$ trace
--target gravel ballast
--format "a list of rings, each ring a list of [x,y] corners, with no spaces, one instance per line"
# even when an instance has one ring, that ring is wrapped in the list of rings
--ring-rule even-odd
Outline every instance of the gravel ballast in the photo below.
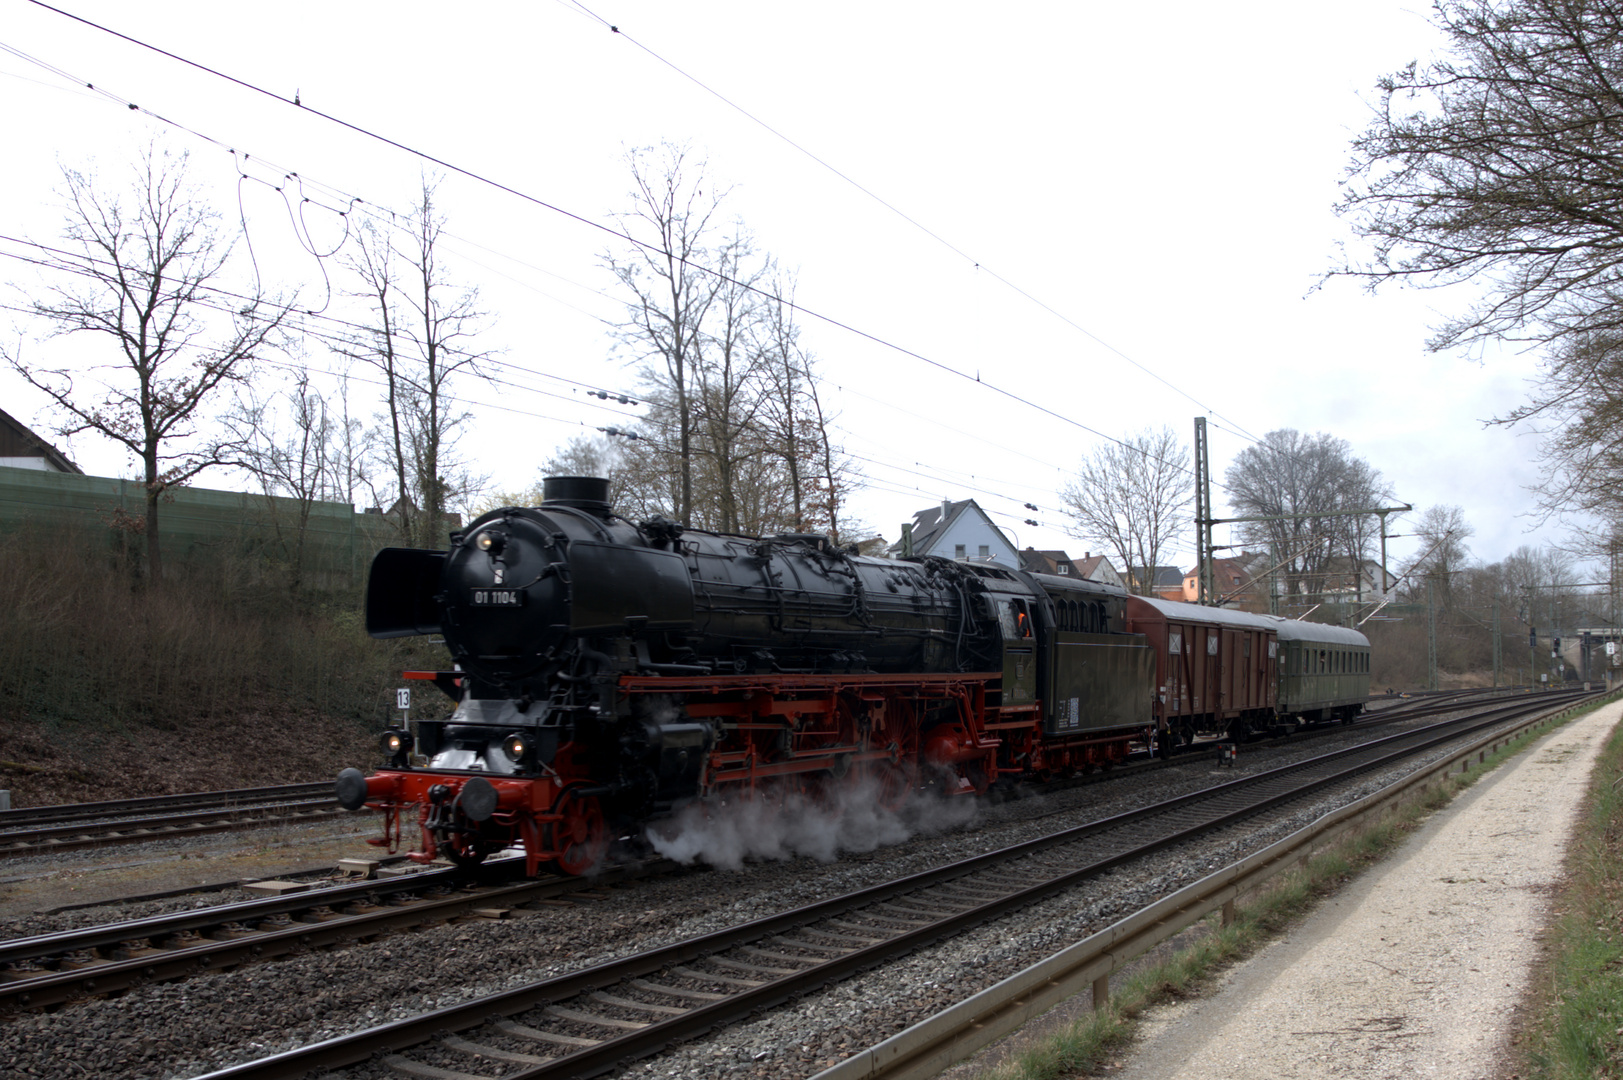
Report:
[[[553,907],[516,919],[459,923],[172,984],[141,987],[117,999],[91,1001],[50,1014],[27,1014],[0,1025],[0,1056],[18,1076],[184,1077],[387,1020],[398,1019],[645,948],[687,938],[1049,832],[1251,771],[1318,754],[1370,734],[1339,730],[1321,739],[1280,747],[1248,747],[1235,771],[1197,760],[1145,776],[977,809],[972,820],[945,832],[922,832],[894,846],[843,855],[831,864],[808,859],[746,863],[742,870],[689,873],[611,890],[607,899],[577,907]],[[1230,829],[1113,872],[1068,894],[869,974],[637,1067],[643,1075],[801,1077],[992,983],[1126,913],[1300,827],[1321,814],[1387,782],[1389,775],[1292,807],[1253,827]],[[55,923],[88,921],[91,911],[12,920],[11,933],[40,933]],[[28,873],[76,872],[83,862],[28,859]],[[223,858],[209,869],[229,878]],[[120,858],[140,859],[140,845]]]

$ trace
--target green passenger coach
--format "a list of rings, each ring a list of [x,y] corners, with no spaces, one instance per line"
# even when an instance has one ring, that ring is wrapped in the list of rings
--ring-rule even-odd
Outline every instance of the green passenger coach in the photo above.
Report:
[[[1357,630],[1280,618],[1277,632],[1279,653],[1277,711],[1282,722],[1313,723],[1336,719],[1350,724],[1361,711],[1369,693],[1370,649],[1368,639]]]

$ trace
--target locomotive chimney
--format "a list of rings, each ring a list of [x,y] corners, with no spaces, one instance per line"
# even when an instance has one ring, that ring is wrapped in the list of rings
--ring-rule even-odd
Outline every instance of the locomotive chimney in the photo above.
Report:
[[[609,479],[600,477],[548,477],[543,480],[543,506],[550,504],[576,508],[606,519],[612,509],[609,499]]]

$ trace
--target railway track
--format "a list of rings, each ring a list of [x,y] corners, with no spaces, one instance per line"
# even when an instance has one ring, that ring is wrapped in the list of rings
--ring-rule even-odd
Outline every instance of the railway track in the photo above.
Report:
[[[1231,824],[1279,811],[1314,793],[1556,704],[1553,695],[1541,695],[1301,762],[732,928],[210,1074],[210,1080],[285,1078],[377,1061],[396,1074],[423,1077],[487,1075],[490,1062],[520,1069],[502,1075],[533,1080],[605,1073],[862,971],[885,964],[974,926],[988,924],[1132,860]]]
[[[112,994],[147,983],[177,979],[462,918],[508,918],[540,913],[541,908],[524,908],[571,895],[583,903],[604,897],[600,888],[677,867],[662,860],[610,870],[592,879],[513,880],[512,875],[522,873],[523,859],[509,859],[487,866],[483,881],[470,881],[466,872],[451,868],[426,870],[395,878],[335,884],[298,893],[0,942],[0,1013],[53,1006],[94,995]]]
[[[310,783],[16,809],[0,811],[0,859],[215,833],[260,827],[278,821],[309,823],[340,817],[347,812],[337,805],[330,780]],[[1461,707],[1445,702],[1466,692],[1447,692],[1443,695],[1415,699],[1377,711],[1359,723],[1432,715]],[[1181,747],[1174,760],[1186,760],[1189,753],[1214,752],[1207,743]],[[1161,768],[1163,763],[1145,760],[1126,764],[1117,775],[1140,769]],[[1298,736],[1334,730],[1332,725],[1321,725],[1298,732]],[[1051,785],[1056,791],[1076,783],[1105,778],[1097,776]]]
[[[521,918],[541,913],[550,902],[590,902],[603,896],[598,887],[679,869],[665,860],[628,864],[585,882],[579,879],[514,880],[520,859],[487,864],[476,880],[448,867],[379,880],[313,884],[306,891],[96,927],[0,942],[0,1012],[53,1006],[96,995],[115,993],[148,983],[171,980],[458,919],[481,918]],[[1190,760],[1187,752],[1168,762],[1157,759],[1118,770],[1117,777]],[[1458,706],[1436,705],[1431,711],[1458,711]]]
[[[1252,753],[1257,747],[1281,745],[1345,732],[1349,729],[1365,730],[1396,722],[1406,722],[1460,711],[1472,707],[1485,698],[1498,699],[1519,693],[1513,689],[1499,689],[1425,692],[1426,696],[1408,699],[1387,707],[1366,711],[1350,725],[1326,722],[1298,728],[1282,735],[1256,734],[1238,748],[1243,753]],[[1146,751],[1134,755],[1110,772],[1101,772],[1046,784],[1045,790],[1059,790],[1188,763],[1192,759],[1217,757],[1222,746],[1232,741],[1225,738],[1208,738],[1178,747],[1170,758],[1157,757]],[[1547,691],[1526,699],[1555,704],[1585,697],[1589,690]]]
[[[0,811],[0,858],[4,858],[256,828],[274,822],[306,823],[333,818],[345,813],[336,801],[332,782],[324,782],[53,806],[22,808]]]

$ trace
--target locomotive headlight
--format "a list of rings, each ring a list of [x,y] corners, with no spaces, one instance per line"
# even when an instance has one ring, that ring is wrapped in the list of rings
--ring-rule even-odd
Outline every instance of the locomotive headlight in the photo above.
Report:
[[[503,740],[502,749],[505,755],[512,761],[516,763],[521,760],[530,747],[524,735],[517,733],[511,733]]]
[[[409,731],[392,728],[385,730],[381,738],[381,744],[384,751],[392,756],[406,753],[410,751],[413,745],[413,737]]]
[[[485,530],[476,537],[474,543],[477,548],[492,555],[499,555],[505,546],[506,536],[502,533],[492,530]]]

